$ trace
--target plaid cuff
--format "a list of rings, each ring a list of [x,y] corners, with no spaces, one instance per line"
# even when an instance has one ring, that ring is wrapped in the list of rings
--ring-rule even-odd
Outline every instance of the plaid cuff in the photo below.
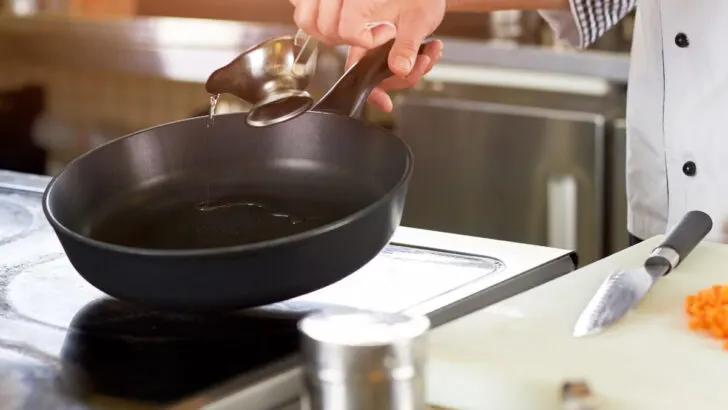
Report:
[[[637,0],[570,0],[571,10],[574,17],[579,34],[579,48],[585,48],[592,44],[614,26],[632,10],[635,6]]]

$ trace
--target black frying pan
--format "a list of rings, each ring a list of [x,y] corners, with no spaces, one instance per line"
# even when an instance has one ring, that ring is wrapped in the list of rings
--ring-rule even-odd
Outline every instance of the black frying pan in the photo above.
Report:
[[[211,129],[206,127],[207,117],[193,118],[158,126],[114,140],[72,161],[49,183],[43,199],[43,209],[73,266],[92,285],[114,297],[160,307],[191,309],[233,309],[262,305],[292,298],[324,287],[350,275],[377,255],[390,239],[400,221],[413,164],[412,153],[402,139],[357,119],[373,86],[391,74],[386,65],[392,42],[371,52],[343,76],[314,110],[287,122],[264,128],[247,127],[244,112],[217,116]]]

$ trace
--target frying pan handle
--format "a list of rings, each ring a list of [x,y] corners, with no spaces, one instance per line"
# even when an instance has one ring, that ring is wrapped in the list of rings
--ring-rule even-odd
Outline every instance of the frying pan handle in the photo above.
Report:
[[[388,66],[388,57],[395,40],[391,40],[380,47],[371,50],[359,61],[350,67],[345,73],[311,110],[317,111],[330,112],[357,118],[361,115],[370,92],[383,81],[393,75]],[[419,54],[423,54],[425,47],[433,40],[427,40],[419,47]]]
[[[712,219],[705,212],[694,210],[687,213],[667,235],[659,246],[655,248],[646,262],[646,266],[655,265],[659,265],[663,266],[667,264],[668,269],[666,274],[679,265],[711,230],[713,225]]]

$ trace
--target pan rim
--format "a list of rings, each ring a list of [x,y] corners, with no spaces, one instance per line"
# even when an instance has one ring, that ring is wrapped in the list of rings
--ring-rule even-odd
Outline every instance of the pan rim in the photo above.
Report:
[[[394,186],[377,200],[356,212],[330,223],[307,231],[292,235],[249,244],[221,247],[198,249],[155,249],[126,246],[100,241],[79,233],[69,228],[59,221],[53,213],[49,204],[50,194],[58,179],[62,177],[68,168],[77,162],[110,144],[162,127],[180,123],[196,121],[207,121],[206,115],[178,120],[160,124],[137,131],[107,142],[70,161],[63,170],[52,178],[45,189],[42,199],[42,208],[45,215],[52,227],[67,236],[86,245],[118,253],[131,254],[150,257],[177,257],[218,256],[226,254],[252,252],[302,241],[332,231],[348,224],[353,221],[373,212],[384,203],[388,202],[409,180],[413,171],[414,158],[410,147],[402,138],[390,132],[358,119],[335,113],[316,111],[308,111],[301,116],[320,115],[330,115],[343,117],[359,122],[364,127],[386,133],[389,137],[397,139],[405,149],[406,157],[406,163],[404,172]],[[217,115],[215,117],[232,116],[246,117],[248,112],[235,112]]]

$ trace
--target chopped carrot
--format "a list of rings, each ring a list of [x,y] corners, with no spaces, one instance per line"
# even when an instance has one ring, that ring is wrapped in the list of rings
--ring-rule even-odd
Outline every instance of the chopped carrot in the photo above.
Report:
[[[723,349],[728,350],[728,284],[724,285],[714,285],[707,289],[704,289],[695,294],[686,296],[684,310],[689,317],[688,324],[689,328],[694,331],[702,331],[717,339],[723,340]]]

